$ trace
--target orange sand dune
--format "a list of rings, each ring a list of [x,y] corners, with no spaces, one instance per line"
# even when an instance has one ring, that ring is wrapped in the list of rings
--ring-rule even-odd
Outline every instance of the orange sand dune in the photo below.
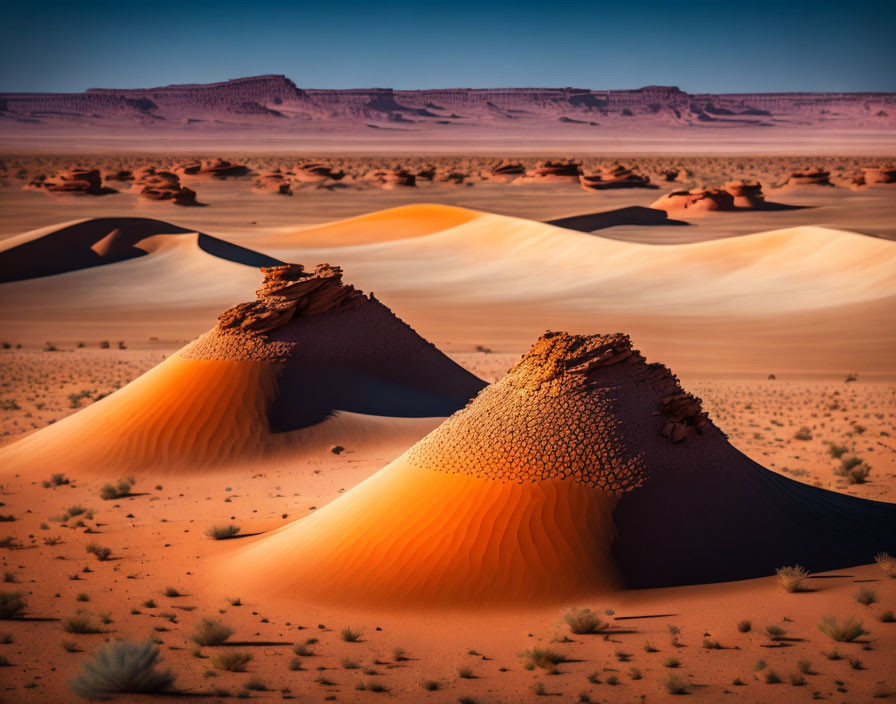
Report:
[[[434,425],[433,418],[448,416],[484,385],[420,337],[379,302],[342,283],[340,270],[323,265],[312,275],[294,265],[269,268],[256,301],[235,306],[220,316],[218,326],[121,390],[79,412],[0,451],[0,463],[9,471],[63,469],[102,473],[155,469],[166,472],[213,467],[291,452],[320,450],[332,445],[369,446],[399,437],[412,441]],[[162,239],[157,245],[177,251],[181,246]]]
[[[547,332],[509,372],[391,464],[311,516],[296,521],[235,551],[223,566],[224,575],[245,593],[369,607],[492,607],[558,603],[621,586],[643,588],[733,580],[770,575],[780,566],[796,560],[815,572],[866,563],[896,536],[896,507],[809,487],[764,469],[731,446],[703,411],[700,399],[684,392],[666,367],[647,363],[625,335],[579,337]]]
[[[483,214],[476,211],[458,207],[432,204],[414,204],[383,210],[336,222],[309,227],[281,230],[273,235],[253,238],[253,245],[260,247],[336,247],[360,245],[421,237],[452,228],[473,221]]]

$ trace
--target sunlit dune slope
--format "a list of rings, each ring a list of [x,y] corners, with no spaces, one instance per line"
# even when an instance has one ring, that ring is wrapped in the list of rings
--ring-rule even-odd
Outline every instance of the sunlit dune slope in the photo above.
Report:
[[[484,214],[473,210],[451,206],[432,204],[413,204],[379,211],[340,221],[315,226],[280,230],[274,234],[253,239],[253,245],[260,247],[339,247],[360,245],[422,237],[453,228],[475,220]]]
[[[340,270],[323,265],[311,275],[292,265],[269,268],[257,301],[236,306],[221,315],[217,327],[123,389],[81,411],[0,451],[0,464],[11,469],[63,469],[103,473],[154,469],[158,471],[191,471],[287,453],[318,450],[331,445],[373,446],[397,438],[415,439],[433,426],[433,418],[451,415],[485,384],[452,362],[377,301],[342,283]]]
[[[294,522],[233,551],[223,571],[243,592],[378,607],[491,607],[562,602],[618,587],[659,587],[766,576],[782,565],[799,562],[816,571],[865,563],[896,539],[896,506],[857,499],[799,484],[761,467],[732,447],[703,411],[700,400],[683,391],[667,367],[647,363],[625,335],[580,337],[548,332],[509,373],[387,467],[313,515]]]

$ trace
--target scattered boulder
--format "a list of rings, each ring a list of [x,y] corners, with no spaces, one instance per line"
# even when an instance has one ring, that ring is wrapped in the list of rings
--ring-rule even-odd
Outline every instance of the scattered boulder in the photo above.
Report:
[[[896,168],[892,168],[882,166],[863,169],[862,173],[856,175],[853,181],[854,185],[861,186],[867,186],[896,183]]]
[[[416,187],[416,176],[405,168],[396,166],[388,169],[379,169],[370,171],[362,177],[362,180],[388,190],[397,187]]]
[[[549,160],[539,163],[532,169],[526,172],[525,179],[529,179],[543,181],[578,181],[581,174],[581,162],[571,158],[556,160]]]
[[[761,183],[757,182],[734,181],[724,184],[723,189],[733,196],[735,208],[753,208],[762,207],[765,203]]]
[[[254,187],[259,190],[271,192],[289,196],[293,195],[291,183],[291,173],[285,173],[278,169],[268,172],[264,172],[257,177],[254,182]]]
[[[673,191],[654,202],[650,207],[668,212],[677,212],[686,210],[692,213],[701,213],[719,211],[735,211],[734,197],[726,190],[710,187],[687,190]]]
[[[189,188],[183,187],[177,174],[169,171],[159,171],[150,166],[139,170],[136,176],[135,186],[140,188],[139,194],[141,198],[153,201],[171,201],[176,205],[187,206],[198,205],[195,191]]]

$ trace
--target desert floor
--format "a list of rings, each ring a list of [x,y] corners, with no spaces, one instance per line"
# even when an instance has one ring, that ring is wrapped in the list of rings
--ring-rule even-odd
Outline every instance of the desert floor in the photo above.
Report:
[[[651,174],[680,163],[689,175],[658,189],[585,192],[576,184],[428,184],[412,189],[300,189],[291,197],[255,192],[250,178],[191,183],[206,208],[143,202],[133,191],[98,197],[57,197],[21,189],[27,178],[90,160],[6,156],[0,195],[0,246],[32,231],[86,218],[155,218],[163,238],[180,226],[290,261],[342,265],[348,282],[375,290],[380,300],[453,359],[486,381],[496,381],[545,327],[586,332],[628,331],[648,358],[672,367],[738,449],[768,468],[802,482],[878,501],[896,501],[896,281],[890,251],[896,238],[896,187],[852,189],[846,176],[868,160],[829,157],[819,161],[835,176],[835,187],[777,188],[789,171],[817,161],[769,157],[642,159],[631,165]],[[218,566],[240,543],[315,511],[408,449],[397,443],[353,447],[348,441],[342,454],[327,452],[194,474],[141,473],[127,497],[103,501],[99,489],[116,478],[85,471],[52,481],[53,465],[0,476],[0,558],[8,592],[23,592],[28,618],[0,624],[0,701],[78,701],[67,684],[98,644],[120,637],[155,638],[181,689],[214,702],[237,696],[268,701],[528,702],[533,701],[658,702],[678,700],[666,690],[671,676],[683,679],[694,702],[864,701],[896,695],[896,582],[872,563],[809,578],[804,591],[787,594],[773,577],[733,583],[601,594],[586,603],[474,612],[374,612],[314,605],[298,594],[287,601],[259,601],[220,582]],[[223,307],[251,298],[259,272],[207,256],[185,240],[133,260],[1,285],[0,446],[6,446],[118,390],[212,326]],[[646,207],[671,189],[716,184],[735,178],[762,179],[767,199],[804,209],[717,214],[647,225],[641,210],[596,219],[586,233],[543,224],[551,220]],[[344,226],[326,224],[403,205],[450,204],[488,215],[449,228],[428,210]],[[562,620],[563,606],[594,608],[610,625],[600,635],[573,635]],[[854,643],[836,643],[817,628],[824,616],[860,618],[869,633]],[[199,648],[190,638],[200,618],[218,618],[236,631],[226,645]],[[840,450],[871,466],[868,482],[849,486],[834,472]],[[555,669],[527,668],[526,650],[548,648],[563,656]],[[221,670],[215,657],[237,651],[251,655],[244,673]],[[95,165],[111,170],[174,158],[110,157]],[[238,539],[214,541],[204,531],[226,523],[240,526]],[[445,158],[446,166],[477,174],[486,160]],[[85,611],[92,633],[72,633],[70,618]],[[273,157],[245,158],[257,171],[280,165]],[[362,172],[373,158],[339,161],[339,166]],[[90,542],[112,549],[107,560],[86,551]],[[345,626],[364,632],[357,643],[340,638]],[[872,604],[858,602],[860,589],[873,592]],[[766,627],[783,628],[775,641]]]

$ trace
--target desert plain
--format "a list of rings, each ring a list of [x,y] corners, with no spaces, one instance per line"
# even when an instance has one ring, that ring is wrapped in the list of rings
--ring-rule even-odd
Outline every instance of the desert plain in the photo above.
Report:
[[[896,559],[896,421],[896,170],[892,159],[867,156],[456,154],[259,154],[217,153],[4,154],[0,173],[0,538],[5,616],[0,622],[0,698],[5,701],[81,701],[73,682],[99,647],[120,639],[153,640],[175,678],[168,694],[121,695],[122,699],[456,702],[872,701],[896,696]]]

